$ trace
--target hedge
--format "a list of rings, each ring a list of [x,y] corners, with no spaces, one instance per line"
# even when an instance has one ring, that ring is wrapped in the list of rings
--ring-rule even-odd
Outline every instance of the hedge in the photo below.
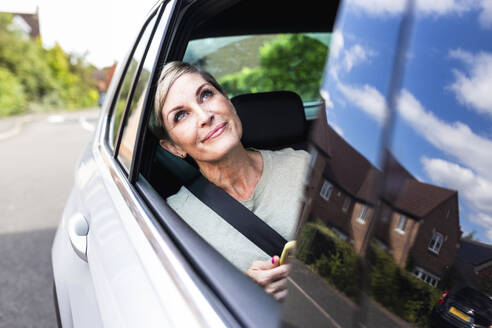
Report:
[[[372,245],[367,255],[368,273],[368,294],[383,306],[403,319],[420,327],[427,327],[429,318],[433,307],[441,296],[441,291],[428,285],[397,265],[388,253]],[[300,235],[296,252],[296,257],[307,265],[335,287],[354,300],[358,296],[362,288],[362,259],[353,249],[351,245],[343,241],[327,227],[322,224],[312,223],[307,223],[303,229]]]

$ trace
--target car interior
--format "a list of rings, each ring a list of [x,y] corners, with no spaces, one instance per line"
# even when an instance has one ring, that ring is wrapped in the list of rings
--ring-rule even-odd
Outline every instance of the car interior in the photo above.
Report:
[[[231,100],[236,109],[243,126],[242,144],[247,148],[264,149],[278,149],[289,147],[296,149],[307,149],[307,137],[308,129],[303,106],[299,95],[291,91],[277,91],[273,92],[238,95]],[[182,185],[188,185],[200,175],[195,163],[191,158],[183,159],[176,157],[157,145],[152,168],[149,180],[155,182],[155,188],[164,199],[176,193]],[[169,181],[168,177],[173,177],[174,184]]]
[[[190,263],[192,272],[207,291],[215,295],[241,325],[264,326],[276,325],[280,322],[281,306],[258,286],[226,260],[194,231],[166,204],[165,199],[178,191],[181,186],[189,184],[200,175],[193,161],[180,159],[165,151],[147,127],[153,102],[145,101],[147,106],[142,115],[138,135],[144,136],[137,141],[129,178],[147,203],[164,230],[173,240]],[[180,15],[172,23],[173,32],[164,38],[163,43],[169,43],[166,52],[161,54],[155,65],[148,98],[154,96],[160,69],[166,62],[184,59],[189,42],[209,38],[231,36],[258,35],[281,33],[331,33],[339,1],[328,2],[309,1],[301,5],[296,1],[250,1],[197,1],[190,4],[183,1]],[[308,107],[298,94],[290,90],[273,90],[273,91],[239,94],[231,98],[243,125],[243,146],[264,149],[279,149],[287,147],[306,150],[308,137],[313,115],[307,119],[306,111]],[[316,108],[325,108],[319,98]],[[241,299],[234,296],[241,293]]]

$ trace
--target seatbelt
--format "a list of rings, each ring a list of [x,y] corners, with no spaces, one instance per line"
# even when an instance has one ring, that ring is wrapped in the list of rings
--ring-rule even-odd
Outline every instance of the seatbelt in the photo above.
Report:
[[[186,186],[195,196],[231,225],[238,231],[269,255],[273,257],[275,255],[280,256],[287,241],[277,232],[261,219],[222,189],[211,183],[202,175]]]

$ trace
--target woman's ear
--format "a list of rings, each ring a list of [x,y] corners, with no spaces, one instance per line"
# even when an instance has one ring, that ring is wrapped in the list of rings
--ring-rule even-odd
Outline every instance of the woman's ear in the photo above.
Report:
[[[182,158],[186,157],[186,152],[185,152],[177,145],[170,140],[168,139],[163,139],[159,141],[159,142],[162,148],[163,148],[174,155]]]

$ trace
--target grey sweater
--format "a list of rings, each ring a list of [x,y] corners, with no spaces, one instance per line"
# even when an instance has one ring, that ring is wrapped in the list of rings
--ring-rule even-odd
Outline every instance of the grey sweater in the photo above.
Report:
[[[263,172],[251,199],[241,202],[246,207],[251,210],[287,240],[292,240],[295,236],[296,225],[303,194],[303,188],[309,160],[309,154],[303,150],[295,151],[291,147],[278,151],[260,150],[263,160]],[[269,256],[198,199],[187,188],[183,187],[176,194],[167,198],[168,204],[199,234],[220,253],[242,271],[246,270],[254,260],[270,260]]]

